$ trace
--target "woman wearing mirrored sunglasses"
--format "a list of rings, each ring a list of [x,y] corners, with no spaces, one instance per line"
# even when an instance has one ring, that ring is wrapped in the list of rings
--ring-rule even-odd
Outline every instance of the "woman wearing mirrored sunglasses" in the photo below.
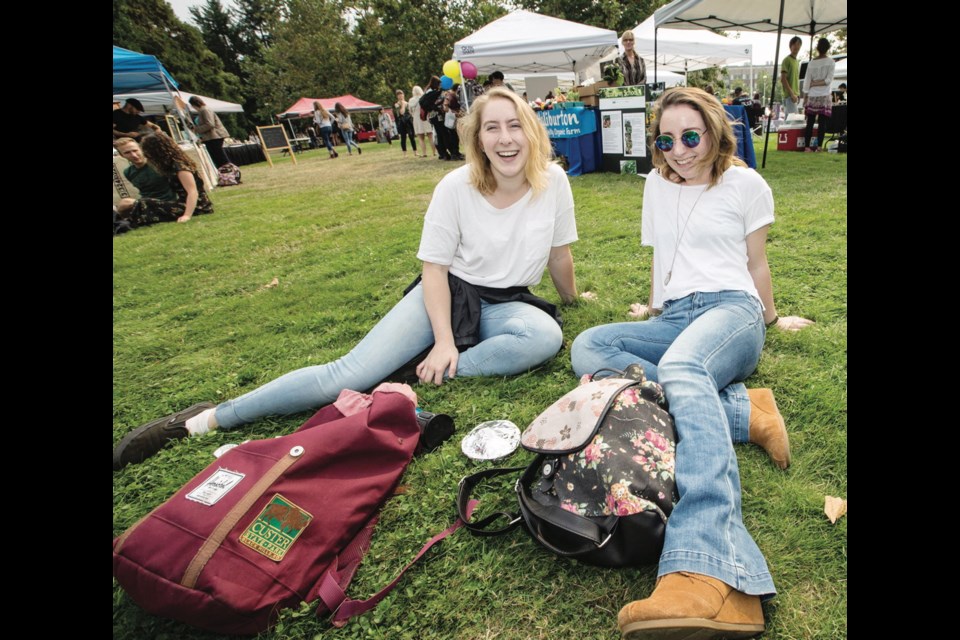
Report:
[[[781,469],[789,465],[789,444],[785,425],[769,389],[746,389],[742,381],[755,370],[769,326],[795,331],[811,323],[801,317],[778,317],[765,249],[768,228],[774,220],[772,192],[761,176],[735,156],[735,137],[723,107],[713,96],[697,88],[669,88],[653,107],[651,146],[654,169],[646,179],[642,210],[641,244],[654,247],[649,309],[655,315],[650,320],[597,326],[579,335],[571,348],[572,365],[579,376],[607,367],[622,370],[634,363],[642,364],[647,376],[663,385],[678,434],[675,469],[680,498],[667,523],[657,585],[651,597],[629,603],[620,611],[618,623],[625,638],[666,638],[682,629],[699,631],[697,638],[750,637],[765,629],[760,600],[772,597],[776,591],[763,555],[744,526],[741,513],[740,481],[733,443],[752,442],[762,446]]]

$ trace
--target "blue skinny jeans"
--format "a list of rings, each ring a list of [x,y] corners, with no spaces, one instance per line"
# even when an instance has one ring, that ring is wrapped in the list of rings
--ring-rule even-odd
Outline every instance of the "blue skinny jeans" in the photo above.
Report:
[[[215,415],[220,428],[228,429],[271,415],[283,415],[316,409],[335,400],[343,389],[364,391],[374,386],[434,343],[432,328],[424,305],[422,285],[418,285],[399,301],[348,354],[330,363],[303,368],[284,375],[246,394],[218,405]],[[492,304],[482,301],[479,344],[462,352],[458,360],[456,376],[501,376],[518,374],[539,365],[555,355],[562,345],[562,330],[552,317],[539,309],[522,302]]]

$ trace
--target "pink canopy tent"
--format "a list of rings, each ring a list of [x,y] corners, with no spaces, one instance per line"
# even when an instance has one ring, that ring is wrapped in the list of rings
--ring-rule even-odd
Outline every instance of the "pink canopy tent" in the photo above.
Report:
[[[366,112],[379,111],[380,105],[361,100],[349,94],[332,98],[312,98],[302,97],[290,107],[277,117],[283,118],[304,117],[311,116],[314,110],[313,101],[319,101],[327,110],[333,110],[335,103],[340,102],[347,109],[352,112],[357,111]]]

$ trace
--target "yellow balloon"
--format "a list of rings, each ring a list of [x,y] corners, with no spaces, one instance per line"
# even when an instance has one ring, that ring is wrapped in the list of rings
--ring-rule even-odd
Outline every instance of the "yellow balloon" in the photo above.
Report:
[[[447,60],[443,65],[443,74],[453,79],[455,83],[460,83],[460,70],[459,63],[455,60]]]

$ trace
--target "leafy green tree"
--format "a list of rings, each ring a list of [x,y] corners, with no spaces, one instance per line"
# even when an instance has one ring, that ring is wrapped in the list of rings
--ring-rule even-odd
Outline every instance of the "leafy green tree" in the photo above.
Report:
[[[506,13],[506,8],[493,0],[422,0],[412,4],[406,0],[368,0],[355,5],[357,20],[355,32],[357,38],[356,57],[358,75],[362,80],[367,99],[384,104],[393,104],[395,89],[403,89],[409,99],[412,85],[424,86],[432,75],[441,75],[443,63],[452,57],[454,43]]]
[[[199,30],[179,20],[168,3],[163,0],[113,0],[114,22],[113,43],[118,46],[156,56],[185,90],[212,95],[230,100],[238,96],[239,78],[225,70],[222,62],[204,43]]]
[[[229,100],[238,100],[240,81],[236,75],[225,70],[221,59],[206,46],[199,30],[179,20],[168,3],[163,0],[113,0],[113,12],[114,22],[113,43],[117,46],[155,56],[159,59],[177,81],[181,89]],[[230,118],[223,118],[228,130],[237,126]]]
[[[660,7],[666,4],[670,0],[521,0],[517,3],[522,8],[542,14],[593,26],[615,30],[619,34],[638,25]]]
[[[271,115],[280,113],[299,97],[307,96],[318,97],[357,93],[357,74],[354,66],[355,40],[346,17],[346,8],[341,0],[285,0],[279,18],[270,27],[269,45],[263,49],[262,59],[245,65],[250,75],[248,90],[257,97],[259,107],[256,115],[267,120]]]
[[[717,67],[710,67],[705,69],[689,72],[687,75],[687,86],[702,88],[709,86],[713,87],[714,94],[719,98],[724,98],[733,89],[728,89],[726,78],[729,74],[725,68]]]
[[[238,23],[238,31],[246,47],[240,52],[245,56],[253,55],[259,59],[256,54],[262,47],[269,46],[272,41],[272,32],[283,13],[284,0],[236,0],[236,15]]]
[[[242,48],[240,33],[231,14],[219,0],[206,0],[205,4],[188,8],[190,13],[201,32],[204,41],[209,50],[220,58],[226,70],[242,78],[242,74],[239,55]]]

